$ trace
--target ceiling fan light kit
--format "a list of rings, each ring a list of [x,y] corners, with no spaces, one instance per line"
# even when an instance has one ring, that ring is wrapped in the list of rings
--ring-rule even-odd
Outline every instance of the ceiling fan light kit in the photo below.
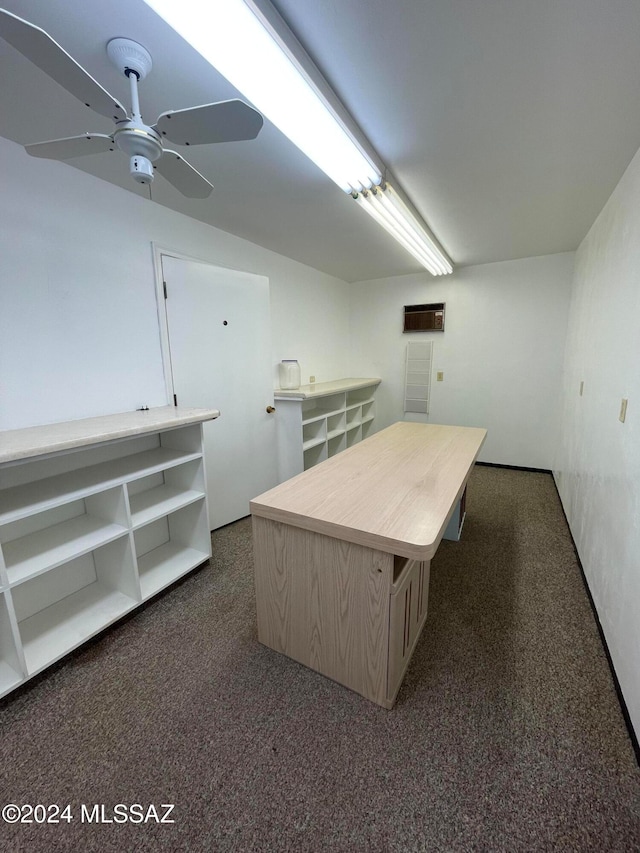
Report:
[[[143,46],[127,38],[114,38],[107,45],[107,54],[114,65],[129,80],[132,109],[130,114],[45,31],[5,10],[0,8],[0,36],[80,101],[96,112],[113,120],[116,126],[112,135],[90,133],[24,146],[31,156],[60,160],[118,149],[129,156],[129,174],[138,183],[148,185],[153,181],[155,169],[180,192],[189,198],[207,198],[214,186],[177,152],[164,148],[163,138],[180,144],[205,144],[255,139],[264,123],[262,117],[254,108],[237,99],[162,113],[154,126],[143,123],[139,102],[138,86],[152,70],[152,57]]]
[[[383,179],[387,171],[371,146],[286,23],[268,0],[211,0],[207,5],[197,0],[144,0],[153,9],[223,75],[302,151],[344,191],[356,198],[363,208],[434,275],[448,274],[453,271],[452,263],[420,218]]]

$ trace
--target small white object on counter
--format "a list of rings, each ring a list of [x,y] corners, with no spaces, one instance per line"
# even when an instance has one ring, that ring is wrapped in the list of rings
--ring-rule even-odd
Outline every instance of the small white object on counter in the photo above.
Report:
[[[301,378],[301,373],[300,366],[297,360],[293,359],[285,359],[280,362],[279,369],[279,376],[280,388],[285,389],[293,390],[300,388]]]

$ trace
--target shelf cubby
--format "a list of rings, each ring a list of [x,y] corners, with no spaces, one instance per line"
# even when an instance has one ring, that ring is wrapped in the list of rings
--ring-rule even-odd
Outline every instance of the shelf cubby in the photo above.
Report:
[[[304,450],[304,469],[306,470],[324,460],[327,458],[327,443],[324,441],[312,447]]]
[[[144,601],[210,557],[210,540],[204,495],[201,499],[137,529],[134,533],[135,550],[142,597]]]
[[[24,678],[19,654],[12,627],[7,594],[0,594],[0,697],[15,688]]]
[[[358,404],[357,406],[352,406],[346,409],[346,429],[351,430],[360,425],[361,421],[361,408]]]
[[[345,393],[341,393],[328,396],[302,401],[302,419],[303,425],[318,418],[324,418],[344,410],[345,400]]]
[[[371,400],[362,404],[361,415],[361,419],[363,423],[368,422],[373,420],[375,416],[375,402]]]
[[[327,455],[329,458],[335,455],[345,449],[347,445],[346,442],[346,434],[343,430],[342,432],[329,438],[327,444]]]
[[[374,432],[373,425],[373,419],[371,418],[362,422],[361,427],[361,439],[363,440]]]
[[[327,418],[327,439],[331,440],[339,436],[344,434],[346,426],[345,412],[340,412]]]
[[[130,541],[128,535],[15,586],[12,595],[28,675],[33,675],[76,647],[135,607],[140,600]]]
[[[373,390],[372,387],[365,387],[357,389],[349,390],[347,394],[346,404],[348,408],[352,405],[363,405],[361,404],[372,402],[374,398]]]
[[[132,526],[134,530],[196,501],[203,499],[205,495],[204,471],[201,458],[130,482],[127,487],[130,505]]]
[[[316,446],[325,442],[327,437],[327,430],[326,419],[323,417],[303,424],[303,450],[308,450]]]
[[[4,525],[0,529],[0,538],[9,584],[14,585],[93,550],[128,533],[123,490],[120,486],[21,519]]]
[[[362,429],[360,424],[356,424],[349,428],[346,434],[346,446],[350,447],[362,440]]]

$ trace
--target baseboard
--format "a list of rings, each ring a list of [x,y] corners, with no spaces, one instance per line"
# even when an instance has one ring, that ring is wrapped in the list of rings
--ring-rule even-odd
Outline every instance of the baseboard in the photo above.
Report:
[[[640,765],[640,744],[633,725],[619,682],[601,623],[588,583],[570,526],[564,508],[555,477],[552,479],[556,490],[563,515],[571,540],[574,552],[580,571],[584,587],[587,595],[609,667],[617,696],[635,755],[639,767]]]
[[[552,474],[552,471],[549,469],[520,466],[486,462],[476,461],[475,465],[514,470],[538,473]]]

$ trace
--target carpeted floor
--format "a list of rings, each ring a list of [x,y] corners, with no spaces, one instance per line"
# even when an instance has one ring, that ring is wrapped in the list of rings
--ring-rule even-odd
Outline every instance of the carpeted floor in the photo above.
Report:
[[[592,851],[629,853],[640,850],[640,775],[552,479],[548,475],[477,466],[470,481],[467,518],[461,543],[443,542],[432,564],[428,620],[393,711],[386,711],[342,687],[259,645],[256,640],[250,523],[248,518],[215,532],[213,562],[0,704],[1,803],[70,804],[71,820],[53,824],[0,825],[1,851],[274,851],[447,851]],[[94,804],[104,804],[106,820],[117,803],[150,805],[175,804],[172,824],[142,823],[86,823]]]

